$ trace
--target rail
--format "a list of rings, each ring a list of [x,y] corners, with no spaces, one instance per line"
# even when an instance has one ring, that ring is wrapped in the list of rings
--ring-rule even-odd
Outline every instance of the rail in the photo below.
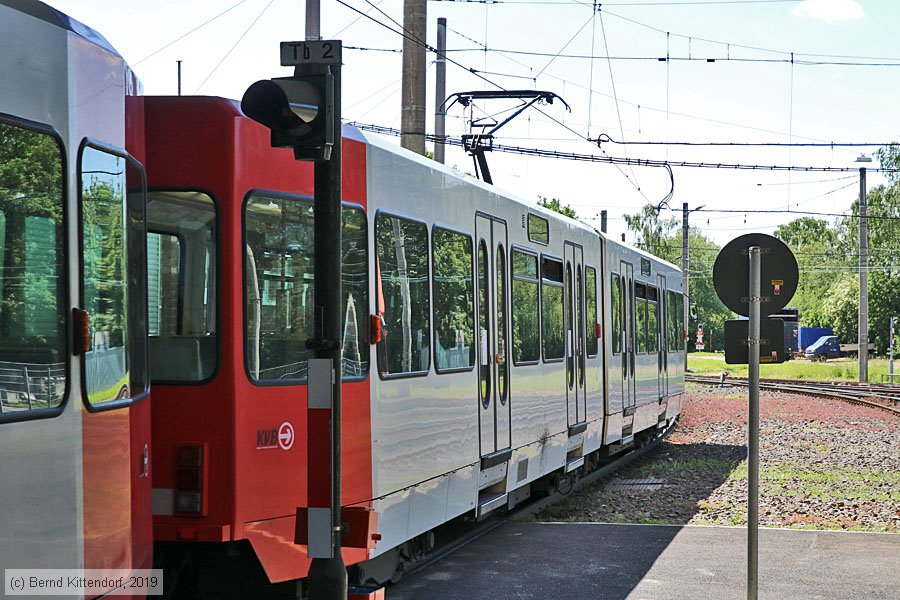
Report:
[[[760,383],[761,389],[779,392],[794,392],[813,396],[826,397],[880,409],[900,415],[900,385],[873,383],[864,384],[852,382],[824,381],[806,381],[775,379],[763,379]],[[712,385],[721,385],[720,376],[685,375],[685,380],[689,382],[700,383]],[[748,386],[746,378],[729,377],[724,381],[733,385]]]

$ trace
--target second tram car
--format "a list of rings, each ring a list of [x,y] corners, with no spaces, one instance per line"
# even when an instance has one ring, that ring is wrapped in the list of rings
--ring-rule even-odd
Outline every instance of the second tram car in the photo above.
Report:
[[[343,504],[367,506],[378,514],[378,544],[344,550],[347,564],[358,564],[358,578],[384,582],[401,566],[409,542],[460,516],[478,517],[528,498],[532,484],[551,474],[573,473],[669,423],[679,414],[683,383],[684,342],[680,271],[671,264],[613,241],[582,224],[506,196],[490,186],[349,128],[344,128],[344,302]],[[312,333],[312,165],[294,161],[291,150],[270,148],[268,131],[243,115],[235,102],[218,98],[143,98],[149,178],[148,224],[150,245],[150,354],[154,385],[154,532],[169,560],[215,566],[202,580],[231,587],[224,576],[260,564],[270,582],[300,579],[308,567],[304,549],[294,544],[295,510],[307,501],[305,444],[281,444],[279,432],[305,440],[306,340]],[[196,480],[184,477],[186,457],[203,457]]]

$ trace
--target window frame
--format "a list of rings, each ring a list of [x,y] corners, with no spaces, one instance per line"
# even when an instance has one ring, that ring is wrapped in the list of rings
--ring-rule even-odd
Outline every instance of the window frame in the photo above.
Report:
[[[146,208],[148,188],[146,171],[143,164],[125,150],[85,136],[80,143],[77,155],[76,181],[77,187],[77,220],[76,229],[78,233],[78,306],[83,308],[85,303],[84,242],[83,180],[81,167],[85,150],[90,148],[122,158],[127,162],[131,162],[141,173],[144,195],[143,244],[144,254],[144,272],[145,287],[143,296],[144,322],[149,328],[149,319],[146,289],[146,251],[147,229]],[[92,413],[103,412],[131,406],[139,403],[149,397],[150,383],[149,362],[148,331],[143,331],[144,347],[143,365],[146,380],[143,391],[128,398],[93,404],[88,397],[85,354],[81,354],[80,368],[82,401],[87,411]],[[127,216],[127,190],[126,188],[125,211]]]
[[[241,202],[241,295],[242,315],[241,348],[245,375],[248,382],[255,387],[280,387],[303,386],[308,384],[308,377],[284,380],[264,380],[254,379],[251,375],[249,367],[249,357],[246,349],[248,312],[245,292],[247,283],[246,254],[247,239],[246,214],[247,203],[252,196],[260,195],[277,199],[307,201],[314,207],[314,197],[309,195],[259,188],[251,188],[245,194]],[[362,211],[365,221],[365,226],[367,235],[366,246],[366,289],[369,294],[369,268],[370,264],[369,245],[369,224],[367,212],[360,203],[341,201],[341,207],[342,219],[344,207]],[[349,383],[363,381],[368,378],[371,367],[371,350],[369,350],[369,359],[365,373],[360,376],[345,376],[341,371],[341,381]],[[371,348],[367,333],[361,338],[366,342],[364,346]],[[363,328],[363,332],[368,332],[369,327],[367,322]],[[220,310],[217,319],[222,314]]]
[[[159,379],[153,378],[151,373],[151,381],[153,385],[191,386],[201,386],[210,383],[217,377],[221,367],[222,359],[222,330],[221,301],[222,287],[221,282],[222,276],[221,225],[221,204],[213,192],[205,188],[181,187],[154,187],[147,190],[148,200],[151,193],[179,192],[202,193],[212,200],[215,211],[215,218],[214,222],[215,230],[214,241],[216,250],[213,265],[215,269],[216,283],[214,292],[216,315],[216,363],[209,376],[203,380],[191,381],[183,381]],[[179,288],[183,289],[184,271],[179,274]],[[179,311],[182,310],[183,299],[179,297]],[[242,273],[242,290],[246,284],[243,278],[247,275]],[[182,241],[182,265],[184,260],[184,247]],[[244,254],[243,244],[241,250],[242,262]],[[244,233],[242,216],[242,242]],[[149,337],[149,313],[148,315],[148,341]],[[148,233],[154,232],[148,228]],[[247,327],[245,321],[243,327]],[[243,318],[247,318],[244,313]]]
[[[475,352],[473,363],[467,367],[457,367],[445,369],[438,368],[436,343],[434,343],[435,304],[435,276],[434,272],[435,258],[435,241],[434,230],[439,229],[443,231],[465,236],[470,242],[469,280],[472,290],[472,311],[470,315],[472,319],[472,326],[473,346],[479,343],[475,305],[476,285],[474,273],[476,249],[474,237],[464,230],[433,223],[429,232],[429,244],[430,252],[429,275],[430,284],[429,289],[431,309],[431,322],[430,326],[432,338],[432,364],[437,375],[467,372],[473,371],[478,361],[477,347],[473,348]],[[377,210],[376,215],[381,212]]]
[[[542,362],[547,364],[564,362],[566,359],[566,326],[565,303],[565,262],[563,258],[544,253],[540,253],[539,258],[539,265],[538,278],[540,289],[539,297],[540,337],[541,346],[540,350],[540,354]],[[550,279],[546,280],[548,285],[562,289],[561,296],[562,318],[561,328],[562,330],[562,355],[558,358],[546,358],[544,351],[544,347],[543,340],[544,336],[543,287],[546,284],[543,276],[543,263],[545,258],[558,263],[561,267],[560,272],[563,281],[557,282]]]
[[[624,290],[623,277],[619,272],[611,271],[610,276],[610,351],[613,356],[620,356],[624,351],[622,336],[624,329],[624,311],[622,310]],[[616,318],[618,315],[618,335],[616,335]]]
[[[431,232],[426,221],[410,217],[398,212],[378,208],[375,212],[372,222],[372,237],[371,241],[374,257],[370,257],[373,269],[378,259],[377,237],[376,232],[380,216],[392,217],[423,225],[427,236],[426,245],[431,249]],[[427,353],[429,359],[428,369],[394,374],[384,374],[380,366],[376,343],[376,355],[375,359],[379,378],[384,381],[428,376],[434,365],[432,361],[433,349]],[[433,301],[430,281],[433,277],[432,270],[431,254],[429,250],[426,254],[427,263],[426,268],[429,285],[427,286],[429,306],[426,313],[429,317],[428,336],[428,343],[433,346]],[[375,294],[374,302],[375,314],[380,315],[378,303],[378,294]],[[473,245],[473,254],[476,252]],[[474,284],[473,290],[478,285]],[[478,326],[476,321],[476,333]],[[478,359],[476,354],[476,364]]]
[[[62,331],[65,382],[61,400],[58,406],[20,411],[0,413],[0,426],[6,423],[55,418],[63,413],[73,392],[72,379],[72,306],[70,300],[70,273],[68,256],[70,244],[69,226],[71,217],[69,203],[71,195],[69,191],[69,157],[64,139],[58,130],[51,125],[23,118],[7,113],[0,112],[0,123],[49,136],[55,141],[59,152],[61,185],[62,243],[64,260],[60,275],[62,287],[65,291],[61,306],[63,318],[63,333]]]
[[[587,326],[589,318],[592,332],[585,330],[585,354],[587,358],[595,358],[600,354],[601,340],[601,336],[595,335],[598,322],[599,303],[598,300],[601,296],[598,292],[598,268],[583,262],[584,281],[585,289],[585,325]],[[592,290],[588,285],[588,271],[593,272],[594,285]],[[591,355],[589,348],[591,339],[595,340],[595,352]],[[590,316],[590,308],[592,293],[593,295],[594,314]]]
[[[530,242],[545,246],[550,246],[550,219],[532,211],[528,211],[526,214],[526,227],[527,237]],[[545,241],[539,239],[532,235],[531,220],[532,217],[543,220],[547,228],[547,240]]]
[[[542,334],[541,301],[542,297],[541,290],[540,252],[513,243],[508,249],[508,269],[510,277],[510,286],[508,292],[510,299],[510,323],[514,324],[516,311],[514,300],[513,288],[516,280],[527,283],[533,283],[537,292],[537,348],[537,359],[524,361],[515,361],[514,351],[510,350],[513,366],[528,366],[540,364],[542,359]],[[516,251],[535,258],[536,276],[534,280],[516,276],[514,266],[515,262],[513,256]],[[513,338],[515,327],[511,325],[510,332],[510,347],[512,348],[514,340]]]

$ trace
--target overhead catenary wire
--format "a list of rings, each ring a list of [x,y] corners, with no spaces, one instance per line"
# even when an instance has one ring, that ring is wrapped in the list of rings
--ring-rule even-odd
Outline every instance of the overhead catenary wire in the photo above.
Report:
[[[276,0],[269,0],[269,1],[256,17],[239,37],[236,41],[215,66],[197,88],[198,92],[206,84],[233,51],[253,28],[256,24],[268,10],[274,2]]]
[[[800,166],[792,165],[769,165],[696,161],[669,161],[596,155],[526,147],[495,144],[492,150],[515,154],[577,161],[626,165],[631,164],[640,166],[664,167],[668,164],[672,167],[704,168],[734,170],[773,171],[817,172],[849,173],[858,171],[855,167]],[[399,135],[399,131],[393,128],[358,122],[350,122],[349,124],[364,130],[390,135]],[[881,167],[868,169],[869,172],[900,173],[900,168],[889,168]],[[444,142],[453,145],[463,147],[462,140],[449,137]],[[426,134],[426,140],[435,141],[436,137],[432,134]],[[749,212],[741,209],[733,212]],[[786,210],[781,212],[803,212]]]
[[[249,0],[241,0],[228,8],[212,17],[173,40],[141,59],[132,64],[133,68],[163,51],[206,26]]]

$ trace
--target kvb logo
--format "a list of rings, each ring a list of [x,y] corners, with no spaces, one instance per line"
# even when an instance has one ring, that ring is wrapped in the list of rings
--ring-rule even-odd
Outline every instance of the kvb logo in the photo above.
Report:
[[[278,431],[278,445],[284,450],[288,450],[293,446],[294,440],[294,430],[292,426],[289,422],[285,421],[281,425]]]
[[[281,448],[286,451],[291,449],[294,443],[295,437],[295,433],[293,427],[290,422],[285,421],[276,429],[262,429],[257,431],[257,439],[256,450]]]

